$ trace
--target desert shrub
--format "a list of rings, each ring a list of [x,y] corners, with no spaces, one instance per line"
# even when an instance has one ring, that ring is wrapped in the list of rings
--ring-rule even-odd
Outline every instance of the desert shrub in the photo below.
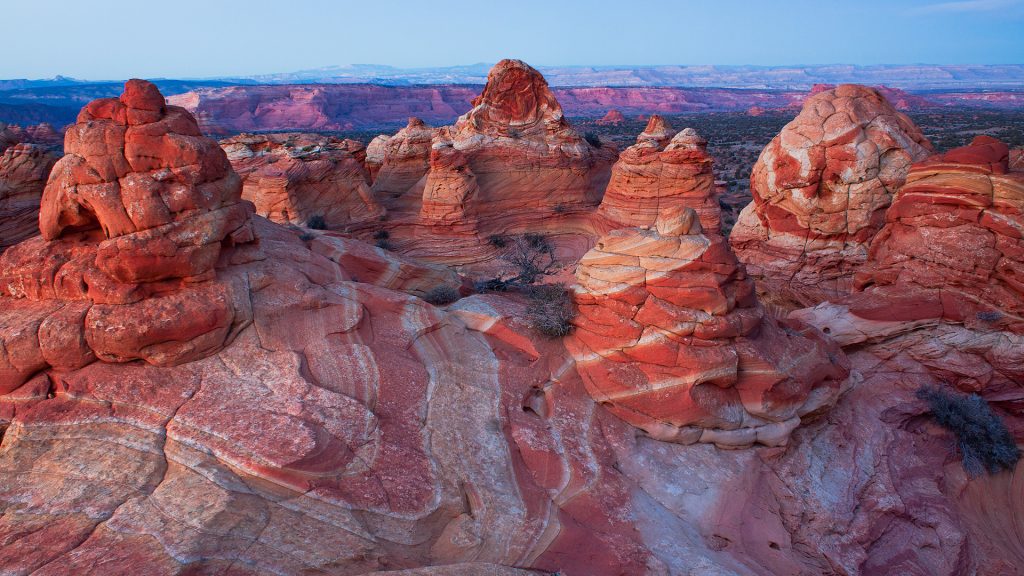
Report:
[[[506,247],[507,243],[507,239],[505,236],[497,234],[488,236],[488,243],[497,248],[502,248]]]
[[[927,403],[936,422],[953,433],[966,471],[974,477],[986,471],[992,475],[1004,469],[1013,469],[1020,457],[1020,452],[1012,436],[1002,419],[995,413],[984,399],[976,394],[965,395],[940,388],[926,386],[917,390],[916,396]]]
[[[321,215],[314,215],[307,220],[306,227],[313,229],[322,230],[326,230],[327,228],[325,218]]]
[[[555,205],[554,210],[555,213],[560,214],[564,213],[568,210],[567,209],[565,205],[561,203],[559,203]]]
[[[981,321],[990,322],[996,322],[1002,318],[1002,314],[998,311],[991,310],[989,311],[980,311],[976,313],[976,318]]]
[[[507,132],[508,136],[513,139],[519,139],[522,137],[522,133],[519,129],[509,128]]]
[[[507,292],[510,287],[509,283],[498,278],[494,278],[490,279],[485,279],[474,282],[474,291],[481,294],[489,292]]]
[[[315,234],[308,232],[304,232],[299,235],[300,240],[304,241],[305,242],[310,241],[316,238],[316,234]]]
[[[507,281],[516,284],[527,285],[535,283],[539,276],[550,274],[555,264],[553,248],[546,238],[539,234],[528,234],[512,238],[507,244],[505,252],[499,257],[514,267],[516,275]]]
[[[382,249],[390,251],[393,250],[393,244],[387,239],[380,239],[375,242],[375,246]]]
[[[584,138],[592,147],[597,148],[601,148],[603,144],[598,135],[592,132],[588,132],[584,134]]]
[[[442,285],[434,288],[429,291],[424,295],[423,299],[427,302],[434,305],[447,305],[460,299],[461,295],[457,288],[447,285]]]
[[[378,230],[373,234],[373,239],[378,240],[386,240],[390,238],[390,233],[386,230]]]
[[[533,328],[550,337],[562,337],[568,335],[573,329],[572,321],[576,315],[570,290],[563,284],[547,284],[527,287],[525,291],[529,301],[526,312],[527,319]]]

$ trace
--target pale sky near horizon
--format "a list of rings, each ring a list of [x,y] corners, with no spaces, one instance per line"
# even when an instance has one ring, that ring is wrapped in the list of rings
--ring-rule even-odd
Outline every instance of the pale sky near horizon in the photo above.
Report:
[[[238,76],[282,72],[352,63],[416,67],[447,66],[519,58],[537,66],[568,65],[746,64],[757,65],[827,64],[1024,64],[1024,0],[712,0],[501,0],[377,0],[356,2],[319,0],[179,0],[161,3],[120,0],[4,0],[0,6],[4,53],[0,61],[0,78],[49,78],[58,74],[87,79]]]

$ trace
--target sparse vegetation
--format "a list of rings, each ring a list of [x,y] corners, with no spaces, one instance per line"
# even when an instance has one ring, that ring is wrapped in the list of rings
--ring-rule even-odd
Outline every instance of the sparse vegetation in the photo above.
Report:
[[[375,246],[385,250],[392,251],[394,247],[392,243],[388,239],[384,238],[385,239],[380,239],[375,242]]]
[[[535,283],[538,277],[552,273],[555,263],[553,248],[547,238],[539,234],[525,234],[525,235],[513,237],[500,257],[504,261],[512,265],[516,271],[516,275],[508,280],[511,284],[528,285]]]
[[[602,148],[603,144],[599,136],[592,132],[587,132],[584,134],[584,138],[593,148]]]
[[[519,129],[509,128],[507,132],[508,136],[513,139],[519,139],[522,137],[522,133]]]
[[[314,215],[307,220],[306,227],[313,229],[322,230],[327,230],[327,225],[325,219],[322,215]]]
[[[381,229],[375,232],[372,239],[379,240],[388,240],[390,237],[390,233],[386,230]]]
[[[507,243],[507,239],[505,236],[497,234],[488,236],[488,243],[497,248],[502,248],[506,247]]]
[[[439,306],[449,304],[460,299],[461,295],[457,288],[447,285],[442,285],[434,288],[427,292],[423,298],[428,303]]]
[[[554,212],[558,214],[562,214],[566,212],[567,210],[566,206],[561,203],[557,203],[554,208]]]
[[[576,315],[572,300],[571,291],[563,284],[549,284],[529,287],[525,290],[530,302],[527,308],[527,317],[532,327],[543,334],[552,337],[563,337],[569,334],[573,328],[572,322]]]
[[[993,474],[1005,469],[1013,469],[1020,457],[1020,452],[1011,434],[1000,416],[995,413],[984,399],[976,394],[967,395],[937,387],[925,386],[916,391],[917,397],[927,403],[934,418],[939,425],[953,433],[965,469],[972,477],[986,472]]]

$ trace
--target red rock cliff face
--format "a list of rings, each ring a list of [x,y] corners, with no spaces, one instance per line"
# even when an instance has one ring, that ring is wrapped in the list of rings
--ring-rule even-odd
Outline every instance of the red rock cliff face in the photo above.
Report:
[[[365,157],[365,149],[357,141],[336,139],[310,134],[272,134],[268,135],[244,135],[224,140],[220,143],[233,167],[243,180],[243,198],[254,203],[258,214],[278,223],[308,224],[312,221],[322,227],[337,229],[381,218],[385,212],[374,199],[369,184],[369,175],[359,157]]]
[[[897,112],[876,90],[856,85],[844,85],[818,93],[806,101],[800,114],[765,148],[755,165],[751,180],[753,202],[743,210],[729,240],[759,286],[759,290],[784,308],[837,299],[849,291],[853,274],[866,257],[867,244],[883,223],[884,214],[896,189],[901,185],[911,164],[926,157],[931,147],[907,116]]]

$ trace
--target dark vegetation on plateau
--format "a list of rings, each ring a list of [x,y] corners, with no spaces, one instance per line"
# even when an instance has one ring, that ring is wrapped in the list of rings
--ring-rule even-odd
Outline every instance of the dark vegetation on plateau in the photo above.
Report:
[[[956,446],[961,456],[965,470],[974,477],[984,473],[994,474],[1002,470],[1012,470],[1020,458],[1020,452],[1012,435],[999,415],[995,413],[984,399],[976,394],[967,395],[941,388],[924,386],[916,392],[917,397],[926,402],[935,421],[953,434]]]

